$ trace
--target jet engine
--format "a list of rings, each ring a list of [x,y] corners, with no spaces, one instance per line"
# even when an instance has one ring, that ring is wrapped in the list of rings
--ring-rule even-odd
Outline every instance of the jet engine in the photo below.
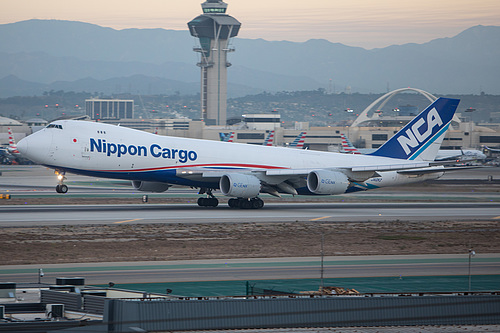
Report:
[[[310,191],[315,194],[332,195],[345,193],[345,192],[349,185],[349,181],[347,176],[342,173],[337,171],[321,170],[317,170],[309,173],[307,179],[307,186]]]
[[[259,193],[261,188],[261,184],[259,179],[252,175],[238,174],[226,174],[221,177],[219,184],[221,192],[226,196],[244,198],[252,198],[257,197]]]
[[[158,182],[138,181],[132,181],[132,185],[135,189],[140,191],[155,192],[164,192],[168,190],[168,189],[171,185],[164,183]]]

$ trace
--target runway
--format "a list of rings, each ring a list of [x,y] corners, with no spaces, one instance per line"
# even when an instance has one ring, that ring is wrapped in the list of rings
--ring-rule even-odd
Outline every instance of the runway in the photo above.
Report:
[[[0,227],[17,226],[33,226],[95,224],[158,223],[199,223],[224,222],[233,223],[256,222],[292,222],[316,221],[320,222],[333,221],[351,222],[386,221],[396,220],[401,221],[438,221],[483,220],[500,219],[500,202],[482,203],[452,202],[454,203],[275,203],[267,204],[263,209],[255,210],[232,209],[226,206],[214,208],[202,208],[194,204],[188,205],[173,204],[169,205],[90,205],[0,206]]]

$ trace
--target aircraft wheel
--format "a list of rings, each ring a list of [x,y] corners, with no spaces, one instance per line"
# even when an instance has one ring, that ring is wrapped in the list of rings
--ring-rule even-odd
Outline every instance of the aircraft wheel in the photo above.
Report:
[[[67,193],[68,191],[68,186],[64,184],[63,184],[61,185],[60,186],[60,193]]]
[[[240,199],[239,206],[239,208],[246,209],[251,209],[252,207],[252,202],[247,199]]]
[[[57,193],[61,193],[60,186],[61,185],[56,185],[56,189],[55,187]]]
[[[238,199],[232,198],[228,200],[228,206],[231,208],[237,208],[239,207],[239,203]]]
[[[204,205],[204,199],[206,198],[200,198],[202,197],[198,198],[197,202],[198,206],[203,207]]]
[[[263,207],[264,205],[264,201],[262,199],[258,198],[255,198],[250,201],[253,209],[259,209]]]
[[[217,198],[205,198],[201,197],[203,198],[199,198],[197,202],[199,207],[217,207],[219,202]]]

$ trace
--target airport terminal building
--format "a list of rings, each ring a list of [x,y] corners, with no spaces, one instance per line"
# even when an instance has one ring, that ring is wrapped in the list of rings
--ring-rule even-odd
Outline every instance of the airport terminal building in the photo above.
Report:
[[[134,100],[104,99],[89,99],[85,101],[86,109],[86,115],[90,117],[90,119],[94,120],[107,119],[134,119]]]
[[[220,140],[220,133],[227,134],[234,131],[234,142],[261,145],[270,131],[274,131],[274,146],[287,146],[302,132],[307,132],[304,144],[306,149],[325,151],[338,151],[341,143],[341,134],[345,134],[357,148],[378,148],[403,126],[411,117],[407,119],[398,119],[398,126],[391,121],[376,124],[370,123],[359,126],[340,126],[312,127],[306,122],[284,123],[278,120],[280,116],[275,114],[265,115],[247,115],[242,122],[229,126],[207,126],[202,120],[180,119],[148,119],[118,118],[112,110],[109,118],[98,118],[102,122],[133,128],[162,135],[212,140]],[[441,148],[458,150],[468,148],[479,149],[484,146],[492,148],[500,148],[500,124],[480,124],[460,121],[453,122],[445,137]],[[34,131],[28,124],[15,124],[6,122],[0,125],[0,144],[4,145],[8,144],[7,128],[11,126],[17,141]],[[106,104],[101,102],[96,103],[92,102],[94,113],[88,116],[93,117],[98,117],[95,106]],[[108,107],[114,103],[107,103]]]
[[[319,127],[312,126],[307,122],[282,121],[280,114],[275,112],[271,113],[249,114],[243,115],[238,121],[230,121],[225,125],[216,125],[210,126],[202,119],[194,120],[186,118],[168,119],[154,119],[134,118],[134,100],[108,99],[89,99],[85,101],[87,117],[94,121],[98,121],[133,128],[160,135],[183,137],[212,140],[221,140],[221,137],[234,132],[233,141],[240,143],[262,145],[269,132],[273,131],[274,137],[273,146],[288,146],[300,133],[305,132],[304,148],[313,150],[326,151],[339,151],[342,133],[358,148],[378,148],[397,132],[420,111],[409,106],[391,116],[384,115],[376,106],[377,102],[387,103],[382,100],[402,91],[415,90],[421,93],[431,101],[436,98],[428,93],[417,89],[405,88],[388,93],[371,104],[348,126],[335,125]],[[471,121],[467,114],[457,113],[454,118],[441,146],[442,149],[458,150],[467,148],[480,149],[486,146],[492,148],[500,148],[500,123],[476,123]],[[4,145],[8,144],[7,129],[11,127],[16,141],[41,128],[39,122],[32,120],[25,124],[11,119],[0,117],[0,144]]]

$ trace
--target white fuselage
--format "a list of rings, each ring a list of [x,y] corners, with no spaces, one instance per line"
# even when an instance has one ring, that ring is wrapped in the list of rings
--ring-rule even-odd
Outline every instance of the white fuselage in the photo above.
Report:
[[[416,177],[403,176],[394,171],[385,171],[384,166],[402,166],[406,168],[416,165],[416,161],[410,161],[384,157],[346,154],[250,145],[215,141],[162,136],[141,131],[107,124],[67,120],[56,122],[24,139],[18,143],[18,147],[33,161],[58,170],[93,176],[134,180],[162,182],[190,186],[219,188],[215,181],[199,182],[176,176],[183,170],[221,170],[229,172],[253,172],[261,170],[302,170],[356,168],[360,170],[371,168],[373,165],[382,166],[379,173],[383,177],[375,177],[365,182],[359,189],[368,189],[377,187],[402,184],[424,180]],[[440,173],[425,175],[425,179],[439,177]]]

